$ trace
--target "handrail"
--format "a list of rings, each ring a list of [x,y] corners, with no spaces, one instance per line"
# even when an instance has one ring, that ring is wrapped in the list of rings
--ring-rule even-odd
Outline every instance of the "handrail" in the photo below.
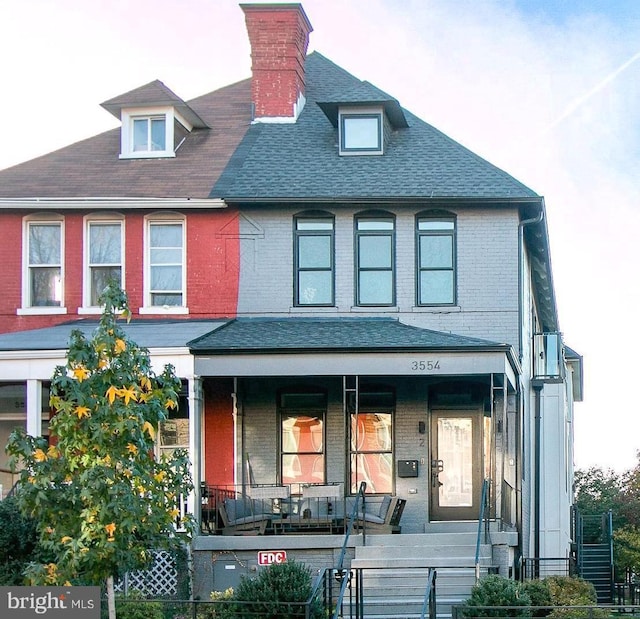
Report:
[[[341,552],[337,566],[334,571],[334,575],[336,579],[340,584],[340,588],[334,612],[333,619],[338,619],[341,615],[341,610],[347,585],[351,576],[343,566],[348,542],[351,533],[353,529],[354,523],[357,519],[359,505],[362,500],[362,511],[364,514],[365,500],[366,482],[362,481],[358,489],[351,514],[348,519],[348,524],[345,528],[345,535]],[[363,545],[365,545],[365,529],[366,525],[363,518]]]
[[[436,576],[437,572],[433,569],[429,569],[428,578],[420,619],[425,619],[427,616],[427,611],[429,619],[436,619]]]
[[[348,518],[348,524],[345,528],[345,536],[343,542],[342,548],[338,563],[337,569],[342,570],[348,542],[351,533],[358,514],[358,509],[360,502],[360,498],[362,501],[362,511],[364,514],[365,500],[366,482],[362,481],[358,490],[354,503],[351,514]],[[365,545],[365,536],[366,534],[365,529],[366,525],[363,518],[363,545]]]
[[[483,521],[485,520],[485,511],[487,500],[488,489],[490,480],[486,477],[483,482],[481,500],[480,511],[478,521],[478,528],[476,544],[475,561],[474,563],[475,567],[475,577],[477,583],[480,578],[480,564],[479,559],[481,534]]]

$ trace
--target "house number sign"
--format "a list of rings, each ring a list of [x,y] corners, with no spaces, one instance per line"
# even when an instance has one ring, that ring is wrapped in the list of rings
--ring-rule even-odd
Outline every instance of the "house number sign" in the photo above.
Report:
[[[440,359],[434,360],[411,360],[411,370],[416,372],[440,370]]]

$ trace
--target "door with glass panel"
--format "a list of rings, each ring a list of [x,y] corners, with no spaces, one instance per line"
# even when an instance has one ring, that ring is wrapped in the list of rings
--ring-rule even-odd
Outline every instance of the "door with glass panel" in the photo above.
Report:
[[[483,458],[482,439],[482,411],[432,411],[431,418],[430,489],[430,520],[472,520],[478,518],[482,483]]]

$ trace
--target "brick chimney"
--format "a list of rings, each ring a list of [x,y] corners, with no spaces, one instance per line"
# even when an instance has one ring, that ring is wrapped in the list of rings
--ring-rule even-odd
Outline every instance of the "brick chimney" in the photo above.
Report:
[[[295,122],[305,104],[305,59],[312,27],[300,3],[279,4],[241,4],[245,17],[251,49],[252,65],[252,101],[254,108],[254,120],[261,122]]]

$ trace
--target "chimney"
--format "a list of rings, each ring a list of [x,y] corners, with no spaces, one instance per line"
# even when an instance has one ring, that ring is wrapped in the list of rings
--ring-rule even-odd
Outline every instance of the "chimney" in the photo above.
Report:
[[[260,122],[295,122],[305,104],[305,59],[312,27],[300,3],[279,4],[241,4],[245,17],[251,49],[252,65],[252,101],[254,108],[254,120]]]

